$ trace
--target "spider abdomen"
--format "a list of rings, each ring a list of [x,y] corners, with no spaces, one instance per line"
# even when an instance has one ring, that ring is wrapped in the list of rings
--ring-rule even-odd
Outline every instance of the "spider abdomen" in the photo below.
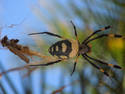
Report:
[[[49,53],[54,56],[56,56],[62,59],[64,59],[68,58],[73,57],[77,54],[78,50],[78,45],[77,41],[73,40],[71,40],[65,39],[67,40],[62,40],[57,42],[50,47],[49,49]],[[75,46],[77,47],[74,47]],[[74,49],[75,48],[77,49]]]

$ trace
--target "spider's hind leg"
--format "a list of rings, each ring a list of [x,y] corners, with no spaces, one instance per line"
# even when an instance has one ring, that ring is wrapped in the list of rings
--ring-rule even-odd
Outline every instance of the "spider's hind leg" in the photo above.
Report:
[[[51,62],[44,64],[35,64],[31,65],[33,64],[30,65],[29,63],[29,66],[47,66],[57,63],[61,62],[63,60],[58,60],[56,61]]]
[[[60,38],[65,39],[65,38],[59,35],[49,32],[40,32],[36,33],[31,33],[27,35],[31,35],[42,34],[46,34],[51,36]]]

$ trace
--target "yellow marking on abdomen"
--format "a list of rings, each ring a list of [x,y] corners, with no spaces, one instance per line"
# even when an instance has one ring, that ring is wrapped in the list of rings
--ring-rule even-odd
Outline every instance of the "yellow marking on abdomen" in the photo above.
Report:
[[[66,52],[67,48],[67,45],[64,43],[62,43],[62,52]]]
[[[74,39],[70,40],[70,41],[72,45],[71,48],[72,46],[72,50],[70,54],[69,55],[70,58],[76,56],[78,54],[79,46],[77,40],[72,40]]]
[[[65,59],[69,58],[66,56],[60,56],[60,58]]]
[[[52,53],[54,51],[54,47],[52,47],[51,50]]]
[[[59,51],[59,47],[57,45],[55,49],[57,50],[55,51]]]

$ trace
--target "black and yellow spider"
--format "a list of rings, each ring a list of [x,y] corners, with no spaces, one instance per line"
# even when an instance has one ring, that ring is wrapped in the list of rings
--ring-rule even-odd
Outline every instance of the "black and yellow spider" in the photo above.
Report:
[[[71,76],[74,72],[76,67],[77,61],[79,56],[82,55],[83,58],[93,66],[102,72],[107,76],[109,76],[109,74],[100,67],[92,62],[92,61],[100,63],[106,65],[110,67],[113,67],[118,69],[122,69],[121,67],[117,65],[109,64],[100,60],[94,58],[89,56],[87,53],[90,52],[91,48],[88,44],[89,43],[94,40],[104,37],[109,37],[122,38],[122,35],[114,34],[102,34],[97,36],[93,38],[91,37],[93,36],[99,32],[106,30],[110,28],[111,28],[111,26],[107,26],[103,28],[102,28],[99,30],[97,30],[90,35],[81,43],[79,42],[77,34],[76,28],[72,21],[70,22],[72,23],[74,30],[74,32],[76,39],[77,40],[73,39],[67,39],[59,35],[53,33],[47,32],[31,33],[28,35],[42,34],[46,34],[54,37],[61,38],[62,40],[57,42],[50,47],[48,51],[49,51],[49,52],[52,56],[57,58],[57,60],[55,60],[51,62],[51,61],[45,64],[28,64],[31,66],[47,66],[53,64],[58,63],[64,60],[68,60],[70,58],[76,57],[74,64],[73,70],[71,74]]]

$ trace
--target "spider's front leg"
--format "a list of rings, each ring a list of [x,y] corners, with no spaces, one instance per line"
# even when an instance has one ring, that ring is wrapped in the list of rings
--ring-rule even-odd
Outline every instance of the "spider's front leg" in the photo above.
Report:
[[[117,38],[121,38],[125,39],[125,37],[121,35],[117,34],[104,34],[100,35],[91,39],[87,41],[86,42],[87,45],[88,43],[97,39],[99,39],[105,37],[109,37],[110,39],[110,37],[114,38],[112,37]]]
[[[83,44],[85,44],[91,37],[100,32],[111,28],[111,26],[107,26],[105,27],[95,31],[85,39],[82,43]]]
[[[101,72],[105,74],[103,75],[107,75],[105,76],[110,77],[110,75],[105,71],[103,70],[105,69],[103,69],[92,62],[91,62],[85,54],[82,54],[83,58],[89,63],[96,68]]]

